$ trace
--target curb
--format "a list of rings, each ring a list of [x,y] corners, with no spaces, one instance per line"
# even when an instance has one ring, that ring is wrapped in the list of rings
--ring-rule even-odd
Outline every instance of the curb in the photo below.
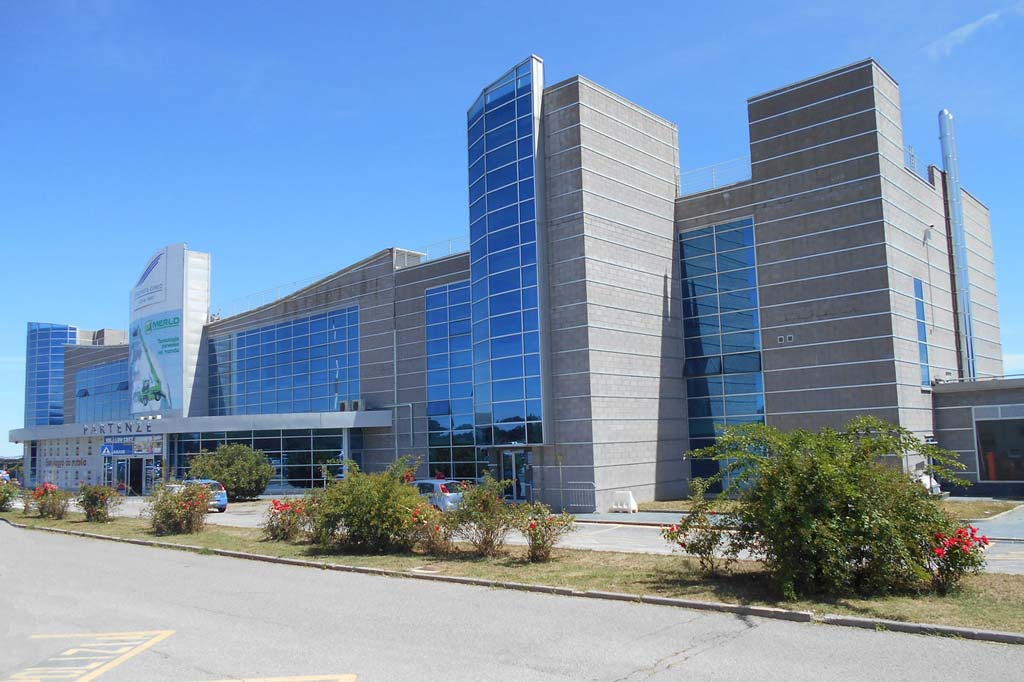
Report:
[[[956,627],[931,624],[905,622],[834,615],[825,615],[820,621],[826,624],[877,630],[888,630],[912,634],[944,636],[1009,644],[1024,645],[1024,634]]]
[[[567,588],[469,577],[452,576],[320,562],[180,544],[111,536],[79,531],[21,524],[2,517],[0,520],[15,528],[40,531],[136,545],[192,552],[253,561],[342,572],[469,585],[536,593],[664,606],[806,623],[813,623],[873,630],[886,630],[911,634],[942,636],[1007,644],[1024,645],[1024,633],[1002,632],[942,625],[845,616],[830,614],[818,615],[809,611],[799,611],[773,607],[701,601],[666,597]]]

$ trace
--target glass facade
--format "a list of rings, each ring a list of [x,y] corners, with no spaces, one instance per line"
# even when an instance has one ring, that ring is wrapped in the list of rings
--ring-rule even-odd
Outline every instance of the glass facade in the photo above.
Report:
[[[247,445],[264,453],[275,468],[275,475],[266,489],[268,494],[299,488],[322,487],[339,476],[342,466],[337,462],[341,459],[343,447],[343,429],[299,429],[288,430],[188,433],[168,435],[171,478],[181,480],[187,477],[189,457],[203,450],[214,451],[219,445],[237,443]],[[360,429],[351,429],[350,444],[350,459],[362,466],[363,439]]]
[[[426,321],[427,406],[429,453],[429,475],[466,479],[473,479],[482,476],[487,467],[487,459],[483,450],[477,450],[473,411],[473,367],[470,301],[470,282],[464,281],[430,289],[425,292]]]
[[[88,367],[75,372],[75,422],[83,422],[130,419],[130,400],[128,359]]]
[[[25,426],[59,425],[64,423],[64,345],[77,343],[77,328],[69,325],[29,322],[27,332],[25,401]]]
[[[209,415],[225,415],[336,411],[340,403],[360,398],[359,312],[357,305],[325,313],[212,337],[209,342]]]
[[[924,296],[924,286],[922,280],[914,278],[914,287],[915,307],[918,337],[919,359],[921,374],[921,385],[930,386],[931,382],[927,333],[926,312]]]
[[[534,94],[542,89],[542,63],[532,56],[487,87],[467,113],[471,256],[471,305],[475,439],[478,446],[542,444],[543,440],[541,420],[543,415],[540,358],[536,190],[538,107]]]
[[[682,233],[679,237],[682,272],[684,343],[685,355],[684,374],[687,386],[687,408],[691,450],[708,446],[715,442],[716,430],[721,425],[764,422],[764,396],[753,219],[747,218]],[[705,477],[718,472],[717,461],[693,460],[693,475]]]

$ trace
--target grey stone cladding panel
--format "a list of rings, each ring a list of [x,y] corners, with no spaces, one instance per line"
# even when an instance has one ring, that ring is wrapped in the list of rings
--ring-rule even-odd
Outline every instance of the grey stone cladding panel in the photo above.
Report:
[[[788,414],[768,414],[765,420],[768,424],[784,431],[799,429],[817,431],[823,428],[839,428],[857,416],[866,415],[874,416],[892,423],[899,423],[899,410],[895,408],[874,408],[870,409],[860,407],[849,410],[821,411]]]
[[[777,348],[769,352],[764,353],[763,362],[766,371],[798,367],[808,367],[883,360],[891,360],[893,355],[893,343],[891,338],[875,338],[871,339],[852,340],[811,346],[788,348]]]
[[[877,291],[888,287],[888,271],[885,267],[874,265],[874,269],[845,273],[835,273],[830,276],[794,281],[784,285],[766,286],[759,288],[760,302],[761,306],[773,306],[806,301],[817,298],[855,295],[856,292],[866,292]]]
[[[819,388],[840,387],[867,384],[892,383],[895,381],[895,366],[891,360],[885,359],[872,362],[860,362],[848,365],[797,367],[785,370],[775,370],[765,373],[765,388],[767,392],[795,391]]]
[[[794,280],[828,276],[838,272],[858,270],[877,267],[886,267],[886,248],[884,243],[861,246],[844,242],[870,239],[870,234],[843,235],[832,244],[825,238],[818,239],[810,237],[795,245],[793,251],[760,247],[757,272],[759,285],[766,288],[775,285],[783,286]],[[762,249],[772,251],[772,258],[759,259]],[[837,252],[814,255],[812,254],[834,247]],[[885,232],[878,226],[878,233]],[[778,260],[780,256],[787,260]]]
[[[750,121],[756,121],[788,112],[857,90],[873,86],[875,79],[870,60],[837,70],[748,99],[748,117]]]
[[[799,133],[798,149],[788,150],[774,140],[760,145],[766,153],[765,160],[755,163],[755,178],[760,179],[769,178],[833,164],[845,159],[852,159],[878,153],[877,134],[873,128],[861,132],[851,133],[840,131],[833,133],[828,126],[821,126],[823,139],[819,140]],[[825,135],[829,133],[836,134],[836,142]],[[842,127],[841,122],[837,122],[835,127]]]
[[[814,322],[836,318],[857,316],[890,311],[888,291],[866,293],[858,293],[840,296],[831,299],[811,300],[778,306],[761,308],[761,327],[773,327],[806,322]]]
[[[816,124],[866,112],[871,112],[874,108],[874,92],[873,88],[843,93],[837,97],[824,100],[801,109],[797,109],[773,118],[757,121],[751,124],[751,141],[757,141],[796,130],[805,129]]]

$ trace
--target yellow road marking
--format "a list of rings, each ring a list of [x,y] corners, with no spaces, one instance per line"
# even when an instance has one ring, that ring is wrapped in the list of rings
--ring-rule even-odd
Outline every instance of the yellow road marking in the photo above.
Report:
[[[63,679],[69,682],[91,682],[103,674],[115,668],[131,658],[173,635],[175,631],[171,630],[97,633],[80,633],[32,635],[31,639],[85,639],[80,647],[69,649],[58,655],[50,658],[43,664],[26,669],[10,678],[16,680]],[[96,662],[64,667],[63,662],[91,660]],[[102,654],[95,656],[84,656],[76,655],[84,652]],[[51,665],[58,662],[62,665]]]

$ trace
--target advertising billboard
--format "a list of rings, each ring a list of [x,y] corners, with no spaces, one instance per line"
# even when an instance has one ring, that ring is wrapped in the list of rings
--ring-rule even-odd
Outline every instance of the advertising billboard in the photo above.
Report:
[[[185,263],[185,244],[177,244],[160,249],[148,261],[131,293],[130,309],[129,348],[131,415],[159,414],[164,415],[179,415],[182,407],[182,393],[184,373],[183,354],[183,322]]]
[[[133,320],[131,324],[129,341],[132,414],[164,413],[180,410],[182,405],[183,364],[182,359],[182,309],[177,309]]]

